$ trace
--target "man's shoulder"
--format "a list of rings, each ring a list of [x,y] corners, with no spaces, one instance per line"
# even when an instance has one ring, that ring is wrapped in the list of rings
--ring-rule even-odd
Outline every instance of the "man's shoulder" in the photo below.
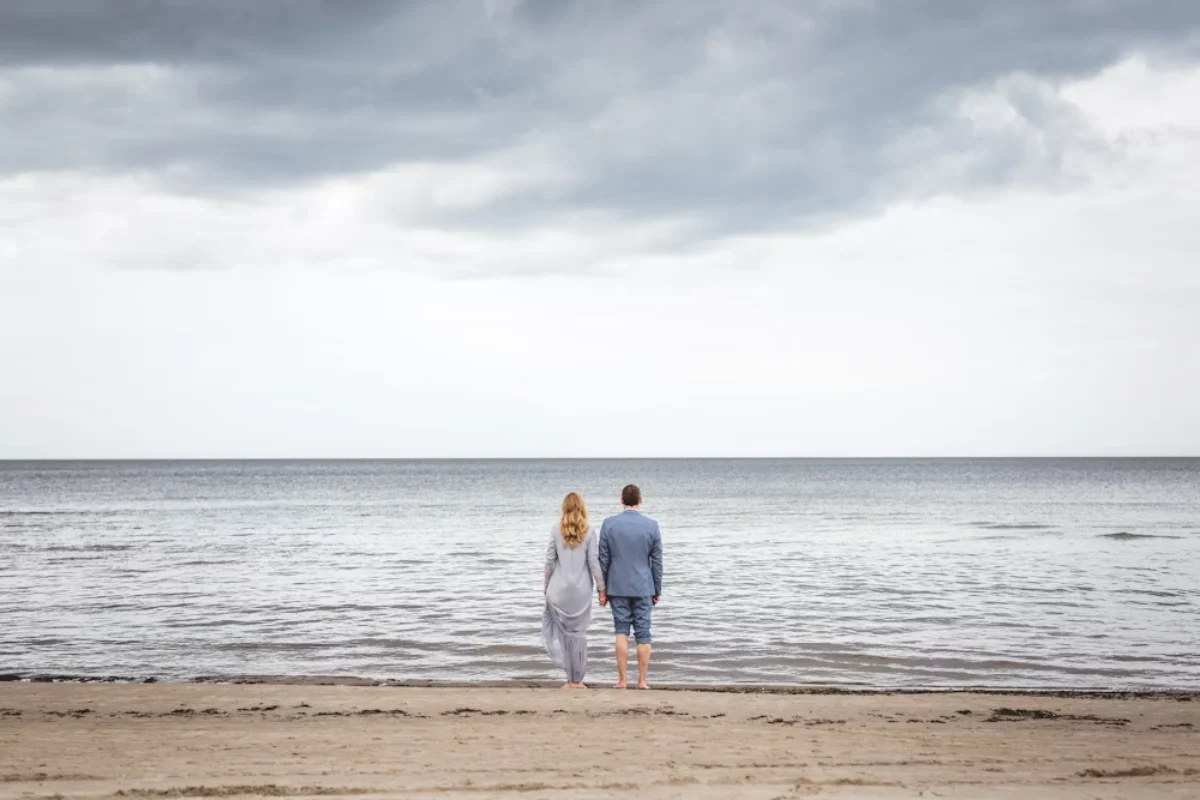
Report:
[[[641,512],[621,514],[612,519],[620,519],[622,525],[627,526],[627,530],[634,531],[657,531],[659,525],[657,521]]]
[[[658,521],[640,512],[623,512],[605,518],[602,524],[602,529],[633,531],[648,529],[652,530],[658,528]]]
[[[602,524],[602,529],[613,530],[624,529],[628,523],[628,515],[624,513],[619,513],[605,518]]]

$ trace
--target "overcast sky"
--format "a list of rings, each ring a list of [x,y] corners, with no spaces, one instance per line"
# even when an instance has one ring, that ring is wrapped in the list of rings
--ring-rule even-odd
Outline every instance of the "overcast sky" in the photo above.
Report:
[[[660,0],[445,0],[418,2],[8,0],[0,5],[0,458],[92,457],[818,456],[1200,454],[1200,4],[1192,0]]]

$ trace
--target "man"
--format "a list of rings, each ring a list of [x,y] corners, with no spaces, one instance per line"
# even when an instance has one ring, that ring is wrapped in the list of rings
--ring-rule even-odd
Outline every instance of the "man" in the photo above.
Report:
[[[648,689],[647,676],[651,654],[651,623],[652,609],[660,601],[662,582],[662,554],[661,535],[658,522],[640,513],[642,498],[640,488],[629,484],[622,491],[623,512],[604,521],[600,532],[599,559],[607,592],[600,592],[600,605],[611,603],[616,637],[616,654],[619,679],[616,688],[625,689],[627,685],[628,637],[632,626],[636,639],[638,667],[638,689]]]

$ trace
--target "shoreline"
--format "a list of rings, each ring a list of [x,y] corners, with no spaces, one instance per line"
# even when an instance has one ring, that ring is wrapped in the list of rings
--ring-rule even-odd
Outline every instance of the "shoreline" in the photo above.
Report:
[[[1151,689],[1108,687],[1079,688],[1047,686],[1041,687],[966,686],[890,687],[851,685],[809,684],[655,683],[652,691],[727,694],[748,694],[832,696],[891,696],[975,694],[989,696],[1018,696],[1095,699],[1175,699],[1183,702],[1200,701],[1200,688],[1157,688]],[[39,672],[0,671],[0,688],[7,684],[137,685],[181,686],[202,685],[388,687],[414,689],[555,689],[562,685],[562,680],[535,680],[523,679],[466,681],[423,679],[379,679],[354,676],[290,675],[203,675],[185,679],[170,679],[154,676],[138,677]]]
[[[705,691],[567,691],[562,689],[202,682],[181,684],[16,683],[0,683],[0,800],[111,800],[115,798],[379,796],[413,798],[611,798],[614,788],[651,800],[686,797],[768,799],[801,797],[894,800],[940,795],[983,800],[1118,800],[1179,800],[1200,796],[1200,706],[1179,697],[1063,697],[1045,694],[976,692],[791,694]]]

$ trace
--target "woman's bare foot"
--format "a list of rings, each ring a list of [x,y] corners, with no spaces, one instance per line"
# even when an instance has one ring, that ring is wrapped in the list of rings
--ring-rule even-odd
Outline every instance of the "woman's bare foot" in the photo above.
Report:
[[[649,685],[645,682],[640,682],[637,688],[640,690],[648,690],[650,689]]]
[[[627,685],[623,682],[618,682],[620,683],[615,684],[614,689],[623,690],[627,689]]]

